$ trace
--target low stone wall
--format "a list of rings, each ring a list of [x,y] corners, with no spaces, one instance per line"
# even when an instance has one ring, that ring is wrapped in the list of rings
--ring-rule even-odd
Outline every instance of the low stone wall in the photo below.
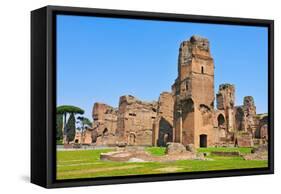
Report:
[[[165,162],[181,160],[204,160],[204,156],[190,152],[187,152],[179,154],[168,154],[161,156],[154,156],[144,151],[134,151],[136,152],[130,151],[114,151],[116,152],[101,153],[100,158],[101,160],[105,160],[123,162],[127,162],[125,161],[132,162]]]
[[[228,152],[214,151],[213,152],[212,150],[211,155],[221,156],[226,157],[231,157],[240,156],[240,152],[236,151]]]
[[[163,162],[181,160],[203,160],[205,159],[203,155],[204,154],[192,152],[187,150],[186,149],[184,145],[179,143],[168,143],[168,145],[166,148],[165,155],[161,156],[155,156],[145,151],[143,147],[131,147],[117,148],[117,150],[112,152],[105,153],[101,153],[100,158],[101,160],[120,161],[125,162],[123,161],[134,162]]]

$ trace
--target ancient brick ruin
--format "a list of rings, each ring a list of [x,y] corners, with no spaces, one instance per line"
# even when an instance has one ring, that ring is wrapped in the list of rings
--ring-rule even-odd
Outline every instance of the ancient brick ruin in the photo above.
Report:
[[[142,101],[131,95],[121,96],[119,100],[119,105],[117,109],[103,103],[94,103],[92,114],[93,120],[93,126],[86,131],[81,139],[81,143],[98,145],[113,146],[119,145],[160,146],[164,146],[169,142],[179,142],[184,145],[188,145],[192,144],[196,147],[221,146],[233,146],[250,147],[256,144],[261,144],[266,143],[268,136],[267,130],[268,121],[267,114],[257,115],[253,97],[249,96],[244,97],[244,103],[240,106],[235,106],[235,86],[232,84],[221,84],[216,95],[214,89],[214,61],[211,55],[209,41],[203,37],[193,36],[188,40],[182,42],[179,49],[178,66],[178,76],[172,86],[171,92],[164,92],[160,94],[158,101],[148,102]]]

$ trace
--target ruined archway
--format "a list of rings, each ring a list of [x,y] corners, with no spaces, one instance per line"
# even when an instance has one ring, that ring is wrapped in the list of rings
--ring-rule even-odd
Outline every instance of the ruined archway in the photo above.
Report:
[[[221,128],[225,128],[225,119],[223,115],[221,114],[219,114],[218,118],[217,116],[218,127]]]
[[[167,143],[172,141],[172,137],[173,129],[172,125],[164,118],[162,116],[159,122],[159,132],[158,137],[157,146],[166,146]]]
[[[200,147],[207,147],[207,135],[205,134],[201,134],[199,137],[199,143]]]
[[[223,114],[219,114],[217,117],[217,124],[219,131],[219,137],[222,138],[226,138],[227,132],[226,134],[226,129],[225,118]]]

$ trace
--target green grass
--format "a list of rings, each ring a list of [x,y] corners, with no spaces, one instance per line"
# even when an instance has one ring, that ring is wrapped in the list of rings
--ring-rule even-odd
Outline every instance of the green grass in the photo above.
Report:
[[[156,156],[160,156],[165,155],[165,149],[167,148],[163,147],[147,147],[145,150],[151,154]]]
[[[66,151],[57,151],[57,179],[89,178],[94,177],[117,176],[148,174],[154,174],[176,172],[208,171],[213,170],[238,169],[245,168],[258,168],[267,167],[267,161],[247,161],[240,157],[230,157],[208,156],[211,160],[204,161],[200,160],[186,160],[170,162],[123,162],[99,161],[100,153],[113,151],[109,149],[105,149],[103,150],[88,150]],[[166,148],[160,147],[149,147],[145,150],[154,155],[160,156],[164,154]],[[201,148],[197,151],[203,152],[220,151],[231,151],[236,150],[232,148]],[[238,148],[242,153],[249,153],[250,149]]]
[[[206,148],[198,148],[197,151],[200,152],[210,152],[214,151],[227,152],[238,151],[243,154],[250,153],[251,153],[252,148],[249,148],[245,147],[247,148],[241,147],[242,148],[234,147],[210,147]]]

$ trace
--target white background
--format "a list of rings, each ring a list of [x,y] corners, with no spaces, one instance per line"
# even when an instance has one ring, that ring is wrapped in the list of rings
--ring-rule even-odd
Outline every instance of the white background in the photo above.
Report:
[[[280,7],[277,0],[256,1],[236,0],[229,1],[209,0],[172,0],[168,1],[162,0],[102,0],[98,1],[94,0],[59,0],[55,1],[47,0],[2,0],[0,4],[0,54],[0,118],[1,122],[0,151],[0,193],[14,193],[18,192],[31,193],[45,193],[49,192],[56,193],[119,193],[173,193],[177,192],[190,193],[229,193],[227,194],[238,193],[275,193],[280,191],[281,178],[280,171],[280,129],[280,120],[277,119],[281,109],[280,103],[281,96],[278,84],[281,83],[280,68],[280,36],[281,32],[280,25],[281,20]],[[268,19],[275,19],[275,73],[276,77],[275,82],[275,116],[275,141],[275,175],[268,175],[192,180],[149,183],[127,184],[106,186],[59,189],[47,190],[35,185],[29,183],[30,161],[30,11],[49,4],[54,5],[76,6],[101,8],[164,12],[192,14],[255,18]]]

